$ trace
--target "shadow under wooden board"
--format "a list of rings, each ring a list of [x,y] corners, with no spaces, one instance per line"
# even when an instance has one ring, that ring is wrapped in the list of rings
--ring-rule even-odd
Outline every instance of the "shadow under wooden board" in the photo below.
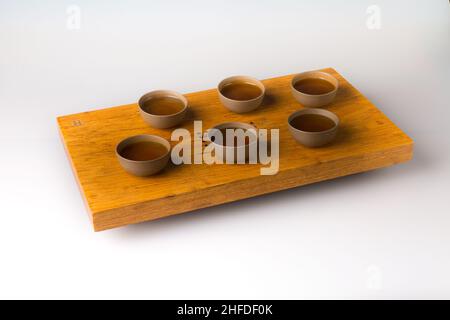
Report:
[[[115,146],[121,139],[138,134],[156,134],[170,141],[172,129],[157,129],[149,127],[140,117],[136,103],[104,109],[59,117],[58,122],[63,142],[88,209],[95,230],[98,231],[159,218],[290,188],[383,167],[410,160],[413,154],[413,141],[356,89],[332,68],[322,69],[337,78],[340,86],[335,101],[325,108],[340,116],[341,125],[336,141],[329,146],[311,149],[298,144],[288,131],[287,118],[292,112],[303,108],[292,96],[290,90],[291,75],[263,80],[267,96],[261,107],[247,114],[234,114],[220,104],[216,89],[186,94],[190,108],[188,117],[181,126],[193,132],[193,120],[203,120],[203,131],[219,123],[235,121],[251,123],[260,128],[280,130],[280,152],[279,173],[268,176],[260,175],[261,164],[231,165],[184,164],[179,166],[171,165],[158,175],[143,178],[130,175],[121,168],[115,156]],[[179,142],[170,142],[174,145]]]

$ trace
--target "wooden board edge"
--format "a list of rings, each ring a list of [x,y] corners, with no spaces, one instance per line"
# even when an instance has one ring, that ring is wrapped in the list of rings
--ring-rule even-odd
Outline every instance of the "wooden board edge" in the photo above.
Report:
[[[91,223],[94,223],[93,219],[93,215],[91,210],[87,199],[82,188],[82,185],[79,179],[77,172],[76,172],[74,164],[66,143],[63,132],[62,133],[61,117],[57,118],[58,125],[58,129],[61,141],[67,158],[68,158],[72,173],[75,178],[79,191],[83,200],[83,202],[88,213],[89,218],[91,221]]]
[[[140,203],[120,208],[92,213],[92,221],[95,232],[102,231],[114,228],[162,218],[222,204],[301,186],[327,180],[386,167],[411,160],[413,156],[414,143],[411,139],[410,142],[399,146],[366,155],[351,157],[304,168],[298,168],[281,172],[274,176],[261,176],[228,184],[220,185],[204,190]],[[245,194],[241,190],[246,190]]]

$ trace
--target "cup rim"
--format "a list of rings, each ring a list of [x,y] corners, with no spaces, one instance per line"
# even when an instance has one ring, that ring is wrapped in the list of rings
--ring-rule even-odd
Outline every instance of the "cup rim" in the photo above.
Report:
[[[171,152],[171,148],[170,143],[166,139],[156,135],[146,134],[138,134],[140,135],[136,135],[128,137],[123,139],[116,145],[115,150],[116,155],[122,159],[133,163],[149,163],[157,161],[162,159],[167,156]],[[166,148],[167,152],[163,155],[157,158],[148,160],[135,160],[129,159],[121,155],[119,148],[123,147],[124,144],[129,145],[127,144],[132,144],[131,140],[137,139],[138,138],[144,138],[146,139],[151,138],[147,141],[150,141],[158,143],[162,145]],[[154,141],[158,139],[158,142]]]
[[[322,109],[310,108],[306,108],[304,109],[298,110],[292,113],[291,114],[288,118],[288,125],[290,129],[295,131],[296,132],[313,135],[318,135],[328,133],[333,131],[336,130],[340,123],[340,120],[338,116],[334,113],[330,111]],[[334,126],[332,128],[322,131],[315,132],[300,130],[291,125],[291,121],[296,118],[300,116],[307,114],[318,114],[326,117],[334,122]]]
[[[307,71],[300,73],[296,74],[292,77],[290,85],[292,90],[304,95],[314,97],[319,97],[328,95],[333,94],[338,90],[339,86],[339,82],[337,78],[333,76],[329,73],[321,71]],[[322,79],[330,83],[334,86],[334,90],[331,91],[326,93],[320,94],[311,94],[305,93],[296,89],[294,86],[300,80],[299,78],[305,79],[310,78],[318,79]],[[314,76],[313,74],[317,74],[322,76],[323,77],[318,76]],[[334,79],[332,81],[328,80],[330,79]],[[309,78],[308,75],[312,75]],[[331,83],[334,82],[336,83]]]
[[[209,129],[219,129],[217,130],[224,129],[242,129],[244,130],[253,129],[256,131],[258,130],[255,126],[248,123],[242,122],[223,122],[225,123],[220,123],[216,125],[215,125]],[[241,148],[245,148],[245,147],[250,145],[251,144],[257,143],[258,139],[259,138],[257,132],[256,134],[256,140],[251,143],[238,146],[231,146],[215,143],[214,141],[210,141],[217,146],[224,148],[236,148],[234,149]],[[210,136],[208,132],[208,136],[210,139]],[[243,127],[238,127],[238,126],[242,126]]]
[[[140,110],[146,114],[155,117],[159,117],[163,118],[166,117],[170,117],[181,114],[181,113],[185,112],[188,107],[188,103],[187,98],[183,95],[175,91],[171,90],[155,90],[146,93],[140,97],[138,101],[138,105]],[[143,106],[143,102],[150,100],[152,95],[157,95],[175,98],[181,101],[184,105],[183,109],[175,113],[166,115],[159,115],[148,112]]]
[[[221,80],[217,86],[217,90],[221,96],[231,101],[244,103],[249,102],[251,102],[259,99],[263,96],[265,95],[265,87],[263,83],[259,80],[255,78],[249,76],[243,75],[234,75],[236,76],[231,76]],[[237,80],[242,80],[242,82],[248,82],[253,84],[257,86],[261,91],[260,95],[254,98],[245,100],[238,100],[230,98],[223,94],[221,90],[226,85],[224,84],[230,83],[234,81],[239,81]]]

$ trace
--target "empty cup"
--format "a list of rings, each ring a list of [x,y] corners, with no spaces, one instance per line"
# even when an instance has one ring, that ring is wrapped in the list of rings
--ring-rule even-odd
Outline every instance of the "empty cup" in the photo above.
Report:
[[[236,122],[229,122],[223,123],[217,125],[212,128],[221,131],[222,141],[216,140],[214,135],[215,131],[213,130],[208,131],[208,137],[215,145],[215,149],[220,151],[223,155],[223,162],[225,163],[227,158],[227,154],[230,153],[230,158],[234,153],[234,163],[238,163],[238,154],[243,154],[244,156],[243,160],[248,160],[250,157],[250,152],[257,152],[258,136],[257,129],[252,125],[246,123]],[[226,133],[227,129],[243,129],[244,135],[241,140],[234,136],[233,138],[234,141],[228,141],[226,138]],[[257,154],[255,154],[256,159],[257,159]],[[249,131],[247,130],[252,129]]]

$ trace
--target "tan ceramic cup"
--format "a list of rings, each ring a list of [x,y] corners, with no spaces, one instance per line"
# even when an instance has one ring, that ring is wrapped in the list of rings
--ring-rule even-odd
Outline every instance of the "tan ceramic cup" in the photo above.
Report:
[[[232,147],[233,146],[228,146],[220,144],[214,142],[210,142],[215,144],[215,149],[222,150],[223,158],[223,162],[226,163],[226,156],[228,152],[234,152],[234,163],[237,163],[238,157],[237,158],[238,152],[245,152],[245,160],[249,160],[249,151],[251,148],[251,146],[257,150],[258,138],[257,128],[252,125],[246,123],[236,122],[229,122],[225,123],[222,123],[215,126],[211,129],[216,129],[220,130],[225,129],[245,129],[243,130],[254,129],[256,132],[256,139],[248,144],[241,145]],[[211,140],[212,132],[208,132],[209,137]]]
[[[260,106],[263,100],[265,93],[265,88],[261,81],[251,77],[247,76],[232,76],[221,81],[218,86],[218,90],[219,98],[222,104],[231,111],[238,113],[244,113],[249,112],[254,110]],[[228,84],[236,82],[242,82],[249,83],[255,85],[261,89],[261,94],[257,97],[253,99],[249,100],[237,100],[231,99],[222,94],[222,89]]]
[[[329,143],[333,141],[337,134],[339,123],[339,119],[337,115],[329,111],[322,109],[302,109],[291,114],[288,119],[288,126],[291,133],[296,141],[305,146],[310,147],[320,147]],[[291,125],[291,121],[297,117],[306,114],[316,114],[324,116],[330,119],[334,122],[335,126],[326,131],[314,132],[303,131],[296,128]]]
[[[153,127],[162,129],[167,128],[173,127],[177,125],[182,122],[185,117],[188,107],[188,102],[186,98],[182,95],[174,91],[168,90],[158,90],[147,93],[140,98],[138,102],[139,108],[140,113],[144,121]],[[184,107],[182,110],[176,113],[168,115],[157,115],[149,113],[145,108],[145,103],[152,99],[152,98],[169,97],[175,98],[179,100],[183,103]]]
[[[338,89],[339,83],[337,79],[331,75],[327,73],[320,71],[310,71],[295,75],[292,79],[291,84],[291,90],[292,94],[296,100],[304,106],[312,108],[315,107],[320,107],[328,104],[332,102],[336,95]],[[334,90],[324,94],[316,95],[307,94],[297,90],[294,86],[298,81],[309,78],[319,78],[325,80],[329,82],[334,86]]]
[[[169,142],[165,139],[161,137],[154,135],[137,135],[125,139],[120,142],[116,147],[116,155],[121,166],[129,173],[138,176],[147,176],[155,174],[164,169],[168,163],[170,158],[170,153],[171,147]],[[158,143],[162,145],[167,149],[167,153],[160,157],[155,159],[143,161],[139,161],[131,160],[126,158],[121,155],[122,150],[128,145],[144,141],[149,141]]]

